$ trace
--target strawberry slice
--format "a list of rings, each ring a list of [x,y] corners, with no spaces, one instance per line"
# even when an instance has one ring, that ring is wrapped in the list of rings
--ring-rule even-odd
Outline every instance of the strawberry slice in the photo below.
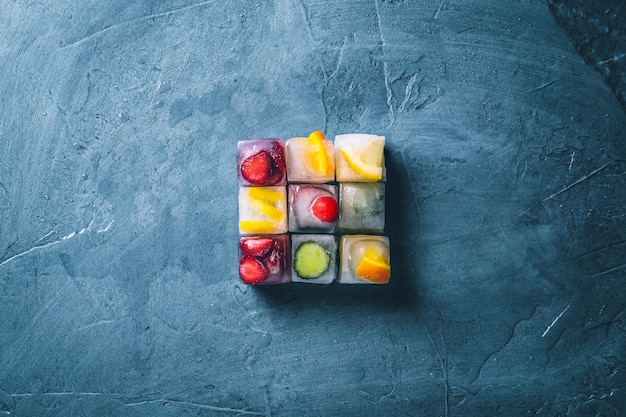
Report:
[[[314,216],[323,222],[330,223],[335,222],[338,218],[338,209],[337,202],[334,197],[328,196],[319,196],[313,200],[311,207],[311,211]]]
[[[269,153],[274,163],[274,166],[282,172],[286,169],[286,165],[284,153],[284,148],[281,144],[277,142],[273,142],[269,150]]]
[[[268,181],[268,184],[275,184],[279,183],[285,174],[286,166],[284,147],[278,142],[273,142],[269,150],[269,155],[271,156],[273,173],[271,177]]]
[[[258,284],[264,281],[268,277],[269,273],[265,266],[261,262],[255,258],[250,256],[245,255],[240,259],[239,270],[239,274],[243,282],[251,285]]]
[[[267,150],[262,150],[248,157],[241,163],[241,173],[244,179],[245,179],[252,184],[261,185],[272,185],[267,183],[273,173],[273,165],[272,158]]]
[[[272,247],[272,239],[268,238],[243,238],[240,242],[240,247],[243,254],[252,256],[257,258],[261,258],[267,255]]]
[[[264,259],[264,265],[271,275],[283,273],[286,268],[285,259],[285,250],[284,243],[278,239],[273,242],[273,249],[268,256]]]

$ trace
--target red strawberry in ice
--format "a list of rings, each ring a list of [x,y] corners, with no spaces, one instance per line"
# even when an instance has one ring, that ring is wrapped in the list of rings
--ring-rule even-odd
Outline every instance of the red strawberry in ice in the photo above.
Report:
[[[247,284],[258,284],[264,281],[267,277],[269,273],[265,266],[261,262],[255,258],[251,256],[244,255],[240,260],[239,269],[239,274],[243,282]]]
[[[272,239],[270,238],[250,237],[252,238],[242,238],[240,241],[240,247],[243,254],[248,255],[259,258],[261,258],[267,255],[272,247]]]
[[[311,207],[312,214],[321,221],[331,223],[336,221],[338,217],[338,209],[337,202],[334,197],[328,196],[319,196],[313,200]]]
[[[262,150],[248,157],[241,163],[241,173],[244,179],[252,184],[259,185],[272,185],[267,182],[273,174],[273,165],[272,158],[267,150]]]
[[[264,261],[264,264],[270,274],[274,275],[276,274],[280,274],[284,271],[286,267],[285,262],[285,250],[284,243],[278,239],[273,242],[273,249]]]
[[[277,142],[273,142],[269,150],[269,153],[274,163],[275,167],[281,171],[281,173],[285,171],[286,165],[284,153],[285,154],[283,145]]]
[[[269,150],[269,154],[272,160],[273,175],[271,177],[268,182],[270,184],[276,184],[280,182],[284,176],[286,168],[284,146],[277,142],[273,142]]]

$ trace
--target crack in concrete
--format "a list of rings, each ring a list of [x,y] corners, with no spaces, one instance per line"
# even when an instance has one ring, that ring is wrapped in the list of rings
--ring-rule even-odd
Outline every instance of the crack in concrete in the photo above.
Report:
[[[564,314],[570,307],[570,305],[568,305],[552,322],[546,329],[542,335],[542,338],[546,336],[551,329]]]
[[[189,406],[211,411],[225,413],[233,413],[239,415],[252,415],[265,416],[270,417],[267,413],[227,407],[223,407],[199,403],[186,401],[173,400],[164,398],[148,400],[132,403],[123,403],[127,406],[131,407],[157,403],[181,405],[184,406]]]
[[[55,241],[42,245],[38,245],[34,246],[29,249],[12,256],[0,263],[0,267],[1,267],[16,259],[20,258],[33,252],[40,249],[44,249],[58,244],[66,240],[68,240],[76,236],[78,234],[75,232],[73,232]]]
[[[188,406],[216,412],[227,413],[233,413],[239,415],[249,415],[268,416],[267,413],[260,412],[243,409],[224,407],[194,402],[175,400],[164,398],[150,399],[141,401],[131,402],[126,402],[120,401],[124,406],[133,407],[158,403],[167,404],[172,404],[184,406]],[[13,398],[28,398],[40,396],[49,397],[99,397],[99,396],[115,398],[116,400],[120,400],[120,397],[128,397],[126,394],[99,392],[84,392],[80,391],[70,392],[53,392],[31,393],[18,393],[8,394]]]
[[[536,92],[541,91],[541,90],[546,88],[559,81],[559,79],[555,79],[545,83],[529,91],[532,92]]]
[[[595,274],[591,275],[592,278],[594,278],[605,275],[609,274],[618,270],[622,269],[626,267],[626,263],[614,267]]]
[[[54,246],[83,234],[92,230],[94,219],[92,219],[89,224],[78,231],[74,231],[58,239],[48,243],[37,245],[37,243],[41,242],[53,234],[56,231],[52,230],[37,240],[34,245],[28,249],[14,255],[0,262],[0,267],[5,265],[14,260],[18,259],[38,250],[45,249]],[[104,233],[109,231],[114,222],[114,219],[104,228],[98,230],[94,233]]]
[[[94,32],[88,34],[76,40],[61,46],[62,49],[79,45],[91,39],[99,36],[105,33],[125,25],[145,20],[147,20],[170,16],[170,15],[186,11],[195,8],[201,7],[208,4],[216,2],[215,0],[208,0],[176,8],[163,12],[139,17],[127,20],[104,27]]]
[[[588,179],[594,175],[600,172],[606,168],[613,162],[611,161],[594,170],[588,174],[582,177],[576,181],[566,186],[559,191],[551,195],[542,201],[545,202],[550,200],[577,185]]]
[[[443,356],[437,347],[435,342],[429,330],[427,328],[427,333],[431,342],[432,347],[435,351],[437,359],[440,365],[441,370],[443,375],[443,382],[442,387],[444,391],[444,416],[448,417],[450,409],[449,402],[449,396],[450,392],[448,372],[448,365],[447,350],[444,336],[438,319],[436,319],[437,330],[439,334],[443,352]]]
[[[442,10],[445,3],[445,0],[441,0],[441,1],[437,10],[433,18],[433,20],[437,19],[439,15]]]

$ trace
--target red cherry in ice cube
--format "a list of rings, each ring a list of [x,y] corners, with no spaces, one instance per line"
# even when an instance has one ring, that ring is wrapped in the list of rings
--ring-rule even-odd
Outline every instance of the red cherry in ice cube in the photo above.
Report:
[[[271,157],[267,150],[262,150],[246,158],[241,165],[241,173],[244,179],[245,179],[252,184],[261,185],[267,185],[268,179],[273,175],[273,165]]]
[[[265,266],[258,260],[253,257],[244,255],[240,260],[239,269],[239,274],[243,282],[247,284],[252,284],[252,285],[260,283],[266,279],[269,273]]]
[[[268,238],[243,238],[240,242],[240,247],[243,254],[249,255],[254,257],[261,258],[267,255],[272,247],[272,239]]]
[[[311,210],[314,216],[323,222],[331,223],[336,221],[338,217],[338,207],[335,198],[328,196],[320,196],[315,198],[311,206]]]

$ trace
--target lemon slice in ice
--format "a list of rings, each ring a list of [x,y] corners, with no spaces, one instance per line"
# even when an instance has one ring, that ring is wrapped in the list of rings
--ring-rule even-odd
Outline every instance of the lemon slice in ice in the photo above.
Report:
[[[276,223],[272,221],[260,221],[244,220],[239,221],[239,228],[241,233],[246,234],[256,233],[263,234],[269,234],[273,232],[275,228]]]
[[[251,199],[259,199],[274,203],[278,202],[282,198],[282,194],[280,192],[269,189],[265,187],[250,187],[248,190],[248,194]]]
[[[263,200],[257,199],[250,199],[250,205],[263,214],[272,219],[277,221],[282,220],[285,214],[283,212],[273,205],[268,203]]]
[[[282,196],[282,194],[276,191],[267,189],[262,187],[252,187],[248,189],[249,205],[259,212],[263,214],[272,220],[279,221],[283,219],[285,215],[285,213],[277,207],[280,203]]]
[[[349,166],[355,173],[370,181],[381,181],[383,173],[382,163],[383,165],[384,137],[375,137],[367,142],[362,148],[352,147],[340,149],[341,154]]]
[[[382,167],[376,164],[366,163],[360,155],[352,155],[345,150],[346,149],[341,149],[341,153],[348,165],[353,171],[361,176],[366,179],[373,181],[378,181],[382,179]]]

